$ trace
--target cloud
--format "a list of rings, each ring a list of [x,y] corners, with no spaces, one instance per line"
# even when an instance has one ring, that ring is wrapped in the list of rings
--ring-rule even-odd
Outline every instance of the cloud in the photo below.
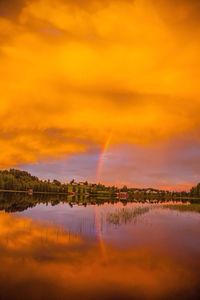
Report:
[[[0,17],[15,19],[16,19],[17,15],[18,16],[25,5],[27,1],[25,0],[0,0]]]
[[[1,120],[0,139],[1,154],[0,167],[10,166],[66,156],[76,153],[89,152],[105,143],[109,133],[112,131],[111,144],[132,144],[147,146],[158,141],[167,140],[192,133],[198,141],[200,121],[198,113],[200,106],[199,73],[200,65],[199,52],[200,48],[198,40],[189,34],[183,23],[181,32],[176,25],[171,23],[171,8],[186,7],[188,15],[194,13],[195,1],[186,2],[172,1],[165,2],[137,0],[133,1],[72,1],[34,0],[30,1],[16,1],[11,9],[9,2],[1,1],[1,7],[5,8],[10,14],[0,14],[0,116]],[[197,31],[198,22],[189,24]],[[186,39],[190,39],[189,43],[185,43]]]
[[[199,24],[200,6],[200,4],[198,0],[168,0],[170,1],[162,0],[151,0],[152,2],[155,6],[162,14],[166,21],[167,22],[171,23],[171,25],[177,26],[180,30],[182,26],[185,31],[187,27],[191,29],[191,26],[193,26],[193,29],[198,29],[199,31],[199,28],[194,28],[195,25]]]
[[[192,137],[188,138],[177,139],[158,143],[154,143],[145,147],[141,145],[111,145],[103,154],[97,149],[93,151],[79,154],[71,154],[70,158],[65,158],[30,164],[24,164],[19,167],[41,178],[46,179],[48,178],[52,180],[56,178],[63,182],[68,182],[74,178],[78,181],[100,182],[109,185],[115,185],[119,187],[126,185],[130,187],[134,187],[143,188],[152,187],[161,189],[181,191],[186,190],[188,191],[200,181],[199,173],[200,169],[199,165],[200,157],[199,142],[195,142]]]

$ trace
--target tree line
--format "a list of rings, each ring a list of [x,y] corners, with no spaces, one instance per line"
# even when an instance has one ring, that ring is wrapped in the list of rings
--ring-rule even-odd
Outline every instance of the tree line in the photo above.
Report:
[[[57,180],[49,181],[51,180],[41,180],[25,171],[18,170],[14,169],[9,169],[11,170],[4,170],[0,171],[0,190],[8,190],[23,191],[27,191],[31,189],[35,191],[36,192],[67,192],[67,184],[62,184]]]
[[[37,177],[32,175],[28,172],[15,169],[8,170],[0,170],[0,190],[25,191],[32,190],[35,192],[44,192],[61,193],[74,192],[78,193],[82,192],[86,190],[88,192],[92,194],[96,193],[97,191],[101,192],[105,191],[114,194],[119,191],[119,190],[116,186],[111,187],[107,187],[101,184],[91,184],[89,185],[87,181],[83,184],[75,184],[75,181],[73,180],[69,183],[64,184],[55,179],[51,181],[49,180],[41,180]],[[169,193],[172,197],[172,198],[181,196],[182,197],[200,197],[200,182],[188,192],[176,193]],[[132,194],[134,189],[131,189],[125,186],[120,190]],[[138,192],[142,193],[146,193],[145,189]],[[154,190],[160,192],[162,191]],[[149,197],[149,193],[147,196]]]
[[[193,186],[190,192],[190,195],[193,197],[200,197],[200,183],[198,183],[194,188]]]

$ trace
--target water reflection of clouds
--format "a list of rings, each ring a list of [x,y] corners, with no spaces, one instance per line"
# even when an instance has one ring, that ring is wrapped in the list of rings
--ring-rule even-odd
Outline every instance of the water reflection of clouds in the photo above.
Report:
[[[79,299],[80,296],[83,299],[155,299],[164,298],[168,296],[173,300],[173,292],[180,293],[186,291],[190,291],[194,288],[198,281],[195,277],[195,272],[184,263],[178,262],[171,257],[167,256],[158,249],[146,246],[134,247],[121,250],[106,243],[106,258],[102,255],[99,243],[92,243],[78,235],[64,231],[57,226],[45,226],[29,219],[1,213],[0,216],[0,230],[1,234],[0,247],[1,250],[0,291],[2,299]]]
[[[192,240],[196,240],[200,233],[199,228],[196,223],[200,218],[200,214],[184,215],[171,210],[163,209],[163,204],[150,204],[130,203],[125,206],[121,203],[114,204],[105,204],[100,206],[88,205],[87,207],[75,205],[71,208],[68,203],[53,206],[39,205],[16,215],[27,217],[37,221],[41,221],[54,226],[58,226],[74,234],[80,235],[94,242],[100,238],[107,243],[116,247],[125,248],[128,246],[137,246],[148,245],[162,247],[167,251],[182,252],[182,248],[188,247],[188,238],[191,246],[193,244]],[[184,235],[185,231],[190,231],[190,235]],[[118,225],[111,222],[118,220]],[[178,235],[182,239],[177,239]],[[167,244],[171,245],[171,249]]]
[[[48,205],[38,205],[35,207],[21,213],[24,216],[30,217],[35,220],[44,220],[51,223],[60,225],[70,230],[75,233],[80,233],[88,237],[95,237],[97,232],[97,222],[100,230],[104,236],[112,225],[117,225],[124,226],[128,223],[132,223],[140,220],[143,214],[149,213],[150,209],[155,208],[155,205],[147,204],[130,203],[125,207],[121,202],[114,204],[116,205],[105,203],[102,205],[97,207],[93,205],[87,205],[87,207],[77,205],[73,205],[71,208],[67,203],[63,204],[61,203],[55,206]]]

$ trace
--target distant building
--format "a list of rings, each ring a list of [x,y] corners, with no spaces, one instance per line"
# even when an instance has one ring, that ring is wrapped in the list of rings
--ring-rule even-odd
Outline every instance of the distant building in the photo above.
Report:
[[[118,192],[117,194],[117,198],[123,200],[127,200],[129,196],[128,192]]]
[[[28,189],[28,191],[27,191],[29,195],[33,195],[33,189]]]

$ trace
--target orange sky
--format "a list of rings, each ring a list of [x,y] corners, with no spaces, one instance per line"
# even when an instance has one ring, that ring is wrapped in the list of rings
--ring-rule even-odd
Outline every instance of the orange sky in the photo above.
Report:
[[[112,131],[111,147],[126,145],[149,148],[158,143],[166,143],[187,137],[192,137],[192,143],[199,143],[199,134],[200,120],[199,116],[200,102],[199,72],[200,68],[199,15],[200,5],[198,0],[125,0],[95,0],[82,1],[42,0],[19,1],[3,0],[0,4],[0,115],[1,119],[0,140],[1,153],[0,167],[4,168],[70,157],[72,155],[87,154],[96,149],[101,149]]]

